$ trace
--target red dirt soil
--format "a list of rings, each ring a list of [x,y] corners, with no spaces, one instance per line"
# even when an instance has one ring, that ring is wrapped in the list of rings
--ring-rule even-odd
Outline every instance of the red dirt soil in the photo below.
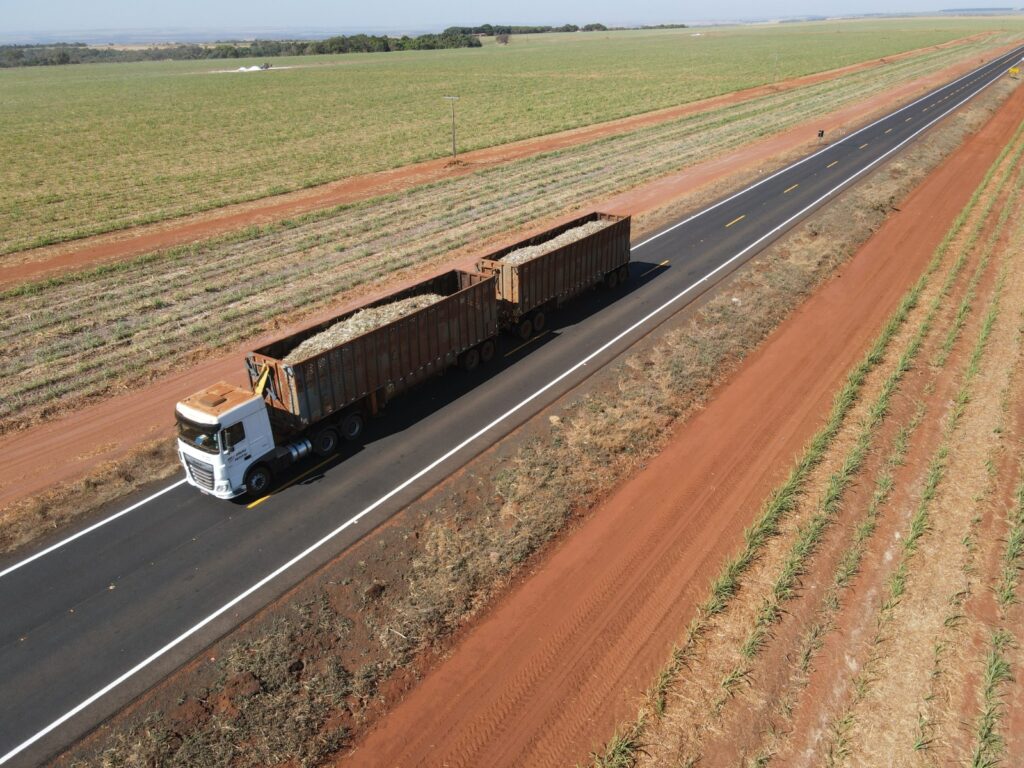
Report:
[[[1017,89],[991,121],[934,171],[843,270],[790,317],[717,393],[706,409],[681,428],[661,455],[626,483],[550,554],[536,574],[518,586],[468,633],[445,660],[359,744],[346,763],[364,766],[541,766],[574,764],[602,745],[619,723],[634,716],[639,692],[653,681],[727,553],[736,548],[767,492],[781,478],[829,410],[834,391],[921,271],[944,233],[1024,116],[1024,89]]]
[[[243,385],[248,381],[242,363],[247,350],[329,318],[368,299],[366,294],[351,297],[346,303],[312,315],[294,326],[278,329],[209,360],[147,386],[58,417],[37,426],[0,437],[0,449],[6,457],[6,470],[0,478],[0,508],[60,484],[78,479],[101,464],[120,458],[141,444],[173,434],[173,405],[186,395],[220,379]],[[714,183],[771,163],[775,158],[815,146],[814,133],[819,125],[831,130],[865,122],[936,83],[952,78],[976,65],[974,61],[962,62],[934,75],[796,127],[723,156],[654,181],[594,205],[610,212],[635,215],[662,207],[684,196],[696,195]],[[440,271],[436,264],[411,272],[399,280],[370,288],[378,296],[421,280],[424,274]],[[473,253],[448,263],[447,268],[472,268],[477,256]],[[535,231],[558,222],[543,222]],[[508,237],[510,243],[526,233]]]
[[[673,120],[691,114],[719,108],[774,93],[798,88],[918,55],[926,51],[943,49],[986,37],[986,32],[956,41],[745,90],[661,110],[462,154],[457,165],[444,158],[354,177],[308,189],[224,207],[214,211],[8,255],[0,266],[0,286],[15,284],[210,238],[255,225],[262,225],[330,207],[390,194],[429,182],[471,174],[483,168]],[[970,63],[961,63],[931,77],[916,81],[895,94],[888,94],[886,103],[923,90],[932,83],[949,78],[951,72],[963,72],[973,66],[973,56]],[[829,130],[842,123],[835,120],[816,126]],[[801,141],[807,136],[804,128]]]

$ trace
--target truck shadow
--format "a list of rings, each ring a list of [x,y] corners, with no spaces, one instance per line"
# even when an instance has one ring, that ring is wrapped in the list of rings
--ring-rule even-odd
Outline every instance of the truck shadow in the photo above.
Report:
[[[343,444],[338,454],[328,459],[307,459],[289,468],[276,479],[274,494],[292,485],[313,485],[322,482],[332,470],[374,444],[393,438],[486,384],[531,356],[578,324],[596,316],[606,309],[628,298],[669,271],[672,265],[636,261],[630,263],[630,282],[612,289],[598,288],[577,297],[548,316],[547,328],[526,341],[503,333],[498,338],[498,350],[493,360],[469,372],[453,369],[420,385],[388,405],[379,417],[371,420],[359,441]],[[494,408],[495,415],[514,403],[509,402]]]

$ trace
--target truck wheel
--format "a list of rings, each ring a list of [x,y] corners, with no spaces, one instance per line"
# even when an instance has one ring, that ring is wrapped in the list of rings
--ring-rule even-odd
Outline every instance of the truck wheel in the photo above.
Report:
[[[517,328],[517,334],[522,341],[528,340],[533,334],[533,321],[528,317],[523,319],[522,319]]]
[[[496,350],[494,341],[492,339],[488,339],[479,346],[480,361],[486,364],[490,362],[494,357]]]
[[[316,433],[312,440],[314,453],[320,457],[326,457],[335,453],[338,449],[340,440],[337,430],[331,427],[327,427]]]
[[[540,333],[546,327],[546,318],[543,311],[536,311],[532,317],[533,333]]]
[[[345,440],[350,441],[355,440],[361,436],[365,425],[365,421],[362,414],[358,412],[350,412],[341,420],[341,433]]]
[[[245,483],[247,492],[250,496],[257,497],[264,495],[270,489],[273,479],[272,473],[266,465],[259,464],[254,466],[249,469],[245,476]]]
[[[613,271],[606,274],[604,282],[607,289],[611,290],[616,288],[619,282],[618,277],[617,271]]]
[[[622,265],[618,270],[619,283],[624,284],[628,282],[630,274],[628,265]]]
[[[476,369],[480,362],[480,353],[478,349],[474,347],[466,351],[462,356],[460,362],[462,369],[466,371],[472,371]]]

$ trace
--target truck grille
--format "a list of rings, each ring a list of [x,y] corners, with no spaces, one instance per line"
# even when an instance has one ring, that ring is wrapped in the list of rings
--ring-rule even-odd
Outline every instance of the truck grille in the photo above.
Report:
[[[194,481],[199,485],[209,490],[213,490],[214,484],[214,473],[213,466],[187,455],[183,456]]]

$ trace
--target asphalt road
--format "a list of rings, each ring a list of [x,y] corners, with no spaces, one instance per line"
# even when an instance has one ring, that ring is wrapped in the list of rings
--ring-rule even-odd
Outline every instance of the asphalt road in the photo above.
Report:
[[[509,341],[499,362],[486,373],[445,375],[398,404],[372,426],[365,444],[324,465],[307,464],[297,468],[291,484],[253,506],[214,500],[185,485],[174,486],[125,513],[40,548],[34,555],[0,561],[0,764],[36,765],[62,748],[506,434],[563,395],[807,215],[849,186],[927,127],[1003,75],[1024,53],[1024,46],[840,141],[828,136],[822,150],[634,246],[630,285],[622,291],[593,293],[558,313],[547,333],[519,349]]]

